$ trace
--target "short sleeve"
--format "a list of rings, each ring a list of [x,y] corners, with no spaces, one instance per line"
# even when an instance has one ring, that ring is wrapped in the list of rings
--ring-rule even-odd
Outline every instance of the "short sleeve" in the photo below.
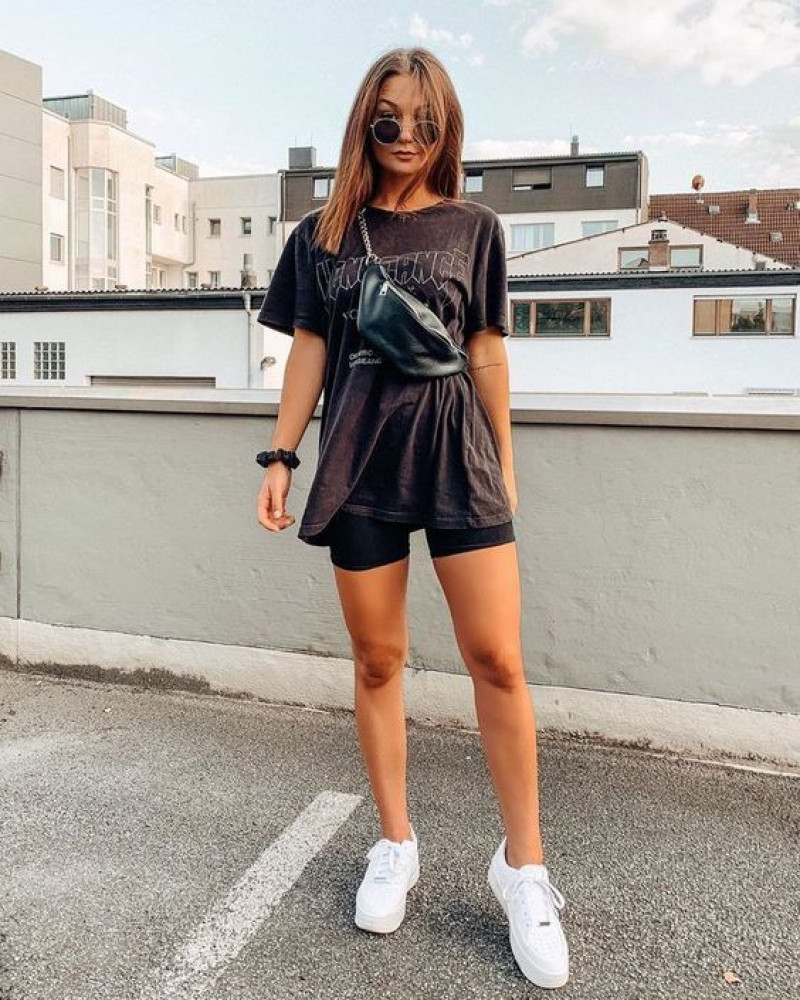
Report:
[[[295,328],[302,327],[327,338],[328,318],[318,262],[310,243],[310,227],[314,220],[306,215],[291,231],[277,263],[257,317],[257,322],[293,336]]]
[[[470,296],[465,315],[464,337],[490,326],[499,328],[502,337],[508,335],[506,246],[504,232],[499,217],[492,210],[488,225],[484,226],[475,246],[475,258]]]

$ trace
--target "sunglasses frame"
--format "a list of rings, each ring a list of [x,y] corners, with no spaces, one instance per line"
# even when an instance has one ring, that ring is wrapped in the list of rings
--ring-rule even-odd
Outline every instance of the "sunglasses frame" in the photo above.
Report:
[[[369,129],[375,141],[382,145],[387,146],[392,145],[397,142],[402,133],[402,121],[397,116],[384,113],[376,116],[370,124]],[[441,134],[441,129],[437,122],[428,119],[414,120],[412,134],[415,142],[419,145],[425,148],[435,145]],[[375,132],[375,125],[380,121],[393,121],[398,127],[398,132],[396,137],[388,141],[384,141],[378,138]],[[417,137],[417,125],[432,125],[435,129],[435,137],[431,143],[425,143],[420,141]]]

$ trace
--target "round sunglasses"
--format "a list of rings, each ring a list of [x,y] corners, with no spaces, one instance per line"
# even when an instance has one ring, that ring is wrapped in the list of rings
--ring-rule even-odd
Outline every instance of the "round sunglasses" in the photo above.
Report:
[[[383,115],[374,120],[369,127],[376,141],[385,145],[390,145],[398,141],[402,131],[402,124],[395,116]],[[431,145],[438,139],[440,129],[436,122],[428,120],[414,121],[412,136],[417,143],[424,146]]]

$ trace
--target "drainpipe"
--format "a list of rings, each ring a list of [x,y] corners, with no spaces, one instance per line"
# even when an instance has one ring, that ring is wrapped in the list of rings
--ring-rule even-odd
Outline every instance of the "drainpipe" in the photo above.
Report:
[[[243,290],[243,304],[247,318],[247,389],[252,387],[261,388],[256,382],[256,373],[261,374],[260,363],[261,346],[259,348],[259,340],[260,334],[257,328],[252,307],[251,292],[247,290]],[[263,336],[260,341],[263,345]]]
[[[192,245],[192,256],[191,260],[183,265],[183,269],[184,276],[188,269],[194,265],[196,258],[196,237],[195,214],[195,207],[196,203],[193,200],[190,204],[190,218]],[[200,283],[198,275],[198,288]]]
[[[70,122],[68,130],[68,158],[67,181],[67,215],[68,231],[66,240],[67,248],[67,287],[69,291],[73,291],[75,287],[74,243],[76,230],[75,225],[76,212],[73,177],[73,140]]]

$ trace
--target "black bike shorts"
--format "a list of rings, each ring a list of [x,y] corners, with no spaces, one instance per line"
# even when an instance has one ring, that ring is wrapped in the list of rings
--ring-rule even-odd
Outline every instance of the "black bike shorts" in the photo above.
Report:
[[[324,531],[330,541],[330,557],[333,564],[343,569],[354,570],[369,569],[405,558],[410,554],[410,532],[424,528],[430,555],[436,557],[497,545],[515,540],[513,521],[508,521],[494,526],[457,528],[436,528],[415,524],[382,520],[369,516],[356,514],[339,509]]]

